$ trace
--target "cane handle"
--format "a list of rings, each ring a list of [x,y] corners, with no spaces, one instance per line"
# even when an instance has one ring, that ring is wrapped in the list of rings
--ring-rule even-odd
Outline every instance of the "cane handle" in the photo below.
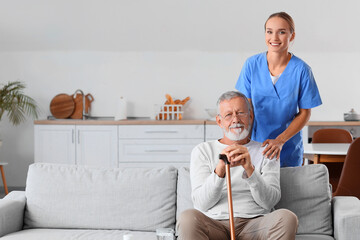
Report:
[[[228,160],[227,156],[224,154],[219,154],[219,159],[223,160],[225,164],[230,164],[230,162]]]

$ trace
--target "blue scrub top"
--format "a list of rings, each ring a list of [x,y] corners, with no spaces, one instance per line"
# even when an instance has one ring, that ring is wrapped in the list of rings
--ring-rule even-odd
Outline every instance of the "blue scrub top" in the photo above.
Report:
[[[303,61],[299,58],[293,55],[288,64],[275,85],[272,83],[266,57],[266,52],[248,58],[243,67],[235,88],[252,100],[255,116],[252,135],[252,139],[259,142],[263,142],[267,139],[274,139],[288,127],[299,111],[299,108],[304,109],[309,109],[321,105],[322,103],[320,96],[311,68]],[[280,154],[281,167],[296,166],[301,166],[303,157],[303,150],[302,133],[300,131],[285,143]]]

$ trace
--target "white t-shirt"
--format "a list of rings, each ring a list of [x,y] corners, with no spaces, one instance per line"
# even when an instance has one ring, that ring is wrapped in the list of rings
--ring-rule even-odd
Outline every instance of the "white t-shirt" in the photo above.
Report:
[[[273,85],[275,85],[279,78],[280,78],[281,74],[280,74],[276,76],[271,75],[271,72],[270,75]]]
[[[263,156],[262,152],[264,149],[259,142],[252,141],[244,145],[248,148],[255,170],[252,175],[248,178],[242,166],[235,167],[231,168],[231,181],[234,217],[250,218],[269,213],[271,210],[280,199],[281,194],[280,189],[280,161],[275,159],[271,160]],[[213,219],[229,219],[226,178],[220,178],[214,171],[219,160],[219,155],[228,145],[222,144],[217,140],[202,143],[196,146],[191,153],[190,174],[194,207]]]

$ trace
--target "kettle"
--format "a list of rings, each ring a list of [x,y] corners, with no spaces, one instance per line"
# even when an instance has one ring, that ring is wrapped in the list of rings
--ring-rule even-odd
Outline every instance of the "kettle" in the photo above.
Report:
[[[344,113],[344,120],[347,121],[360,121],[360,115],[356,113],[354,109],[352,108],[348,113]]]

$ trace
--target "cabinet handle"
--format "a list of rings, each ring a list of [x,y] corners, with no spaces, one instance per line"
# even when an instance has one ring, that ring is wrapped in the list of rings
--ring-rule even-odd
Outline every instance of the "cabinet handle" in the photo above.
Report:
[[[73,145],[75,141],[74,136],[75,138],[75,132],[73,128],[72,130],[72,143]]]
[[[167,131],[153,130],[148,130],[144,132],[147,133],[152,133],[150,134],[155,133],[178,133],[178,131]]]
[[[80,144],[80,130],[78,130],[78,144]]]
[[[145,152],[150,153],[171,153],[180,152],[177,150],[145,150]]]

